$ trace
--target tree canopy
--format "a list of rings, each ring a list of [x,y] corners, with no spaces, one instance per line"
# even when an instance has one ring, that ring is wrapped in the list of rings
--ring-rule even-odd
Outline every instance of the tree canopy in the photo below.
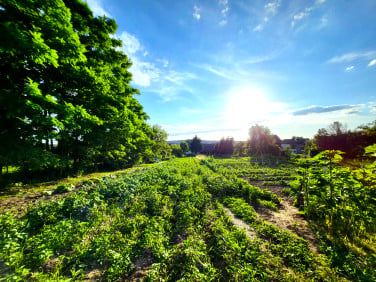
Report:
[[[280,145],[281,139],[277,136],[272,134],[269,128],[259,125],[254,125],[249,129],[248,152],[249,154],[260,155],[268,154],[275,155],[280,155]]]
[[[182,151],[183,155],[184,154],[189,151],[189,146],[187,142],[184,141],[180,143],[180,147]]]
[[[198,153],[202,151],[203,147],[201,140],[202,139],[200,139],[196,136],[191,140],[190,144],[190,148],[191,152],[196,153]]]
[[[114,37],[117,27],[115,20],[105,17],[94,17],[87,4],[79,0],[56,0],[52,1],[34,0],[26,0],[20,1],[6,0],[1,3],[0,16],[0,30],[2,37],[0,44],[0,82],[2,86],[0,92],[0,165],[15,165],[27,169],[39,169],[52,168],[66,171],[90,167],[114,168],[128,166],[141,161],[152,153],[151,149],[153,132],[146,122],[148,117],[134,95],[139,94],[138,90],[130,86],[132,76],[129,70],[131,63],[127,56],[118,49],[123,43]]]
[[[232,155],[234,151],[234,138],[230,137],[226,137],[228,138],[221,138],[221,140],[215,144],[214,151],[215,154],[222,155]]]

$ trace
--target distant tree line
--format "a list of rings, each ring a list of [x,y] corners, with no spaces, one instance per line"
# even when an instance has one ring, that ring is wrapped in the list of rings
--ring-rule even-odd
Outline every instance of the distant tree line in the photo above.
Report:
[[[346,158],[353,158],[362,157],[364,153],[364,148],[368,146],[372,145],[376,143],[376,121],[373,122],[367,125],[359,126],[355,131],[347,130],[346,126],[341,123],[336,121],[327,128],[319,129],[313,140],[313,145],[315,145],[318,151],[331,150],[340,150],[346,153],[344,156]]]
[[[360,126],[354,131],[347,130],[346,126],[337,121],[325,128],[319,129],[318,132],[312,140],[306,138],[294,136],[290,139],[283,140],[283,144],[286,148],[282,148],[282,141],[277,135],[272,134],[269,128],[256,124],[249,129],[249,139],[246,141],[240,141],[236,142],[232,137],[222,138],[210,149],[204,153],[222,156],[226,155],[247,156],[255,155],[258,156],[268,155],[281,156],[289,156],[294,152],[304,154],[308,156],[313,156],[324,150],[340,150],[346,153],[345,158],[355,158],[363,156],[365,147],[372,145],[376,143],[376,121],[367,125]]]

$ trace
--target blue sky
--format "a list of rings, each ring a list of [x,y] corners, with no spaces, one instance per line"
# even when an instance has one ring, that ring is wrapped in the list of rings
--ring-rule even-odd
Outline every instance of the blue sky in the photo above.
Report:
[[[115,19],[119,27],[116,36],[123,40],[123,50],[132,61],[133,84],[142,94],[137,97],[150,117],[149,124],[160,124],[169,134],[169,141],[191,138],[196,135],[205,140],[214,140],[231,135],[237,140],[247,140],[249,127],[257,123],[268,127],[282,138],[294,136],[313,137],[317,130],[337,121],[344,123],[350,130],[376,120],[376,0],[341,0],[273,0],[269,1],[251,0],[180,0],[86,0],[95,15],[105,15]]]

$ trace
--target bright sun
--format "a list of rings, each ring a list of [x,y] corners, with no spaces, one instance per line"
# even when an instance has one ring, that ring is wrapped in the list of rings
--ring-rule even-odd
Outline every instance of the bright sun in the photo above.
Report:
[[[270,108],[269,109],[270,104],[267,99],[266,95],[264,91],[260,89],[251,87],[244,87],[238,88],[229,91],[227,99],[226,111],[226,115],[227,119],[232,125],[248,123],[254,123],[264,120]]]

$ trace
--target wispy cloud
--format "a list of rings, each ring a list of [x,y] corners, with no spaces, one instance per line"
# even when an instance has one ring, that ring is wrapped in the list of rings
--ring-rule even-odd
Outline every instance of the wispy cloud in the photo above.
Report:
[[[188,72],[182,72],[171,70],[167,70],[160,73],[159,77],[155,81],[155,83],[147,90],[157,94],[161,98],[163,102],[167,102],[178,99],[183,95],[189,94],[193,96],[193,91],[189,84],[190,81],[197,79],[197,77],[195,74]]]
[[[147,88],[149,92],[156,93],[164,102],[176,99],[181,93],[192,92],[191,88],[185,83],[188,81],[196,78],[196,76],[187,72],[178,72],[169,68],[169,61],[165,59],[147,60],[149,57],[149,53],[142,45],[137,37],[125,31],[120,33],[119,38],[123,41],[122,51],[129,56],[132,62],[131,70],[133,83],[139,86]]]
[[[263,30],[266,23],[273,17],[278,13],[278,10],[281,4],[281,2],[280,0],[276,0],[266,4],[264,7],[264,11],[263,18],[262,22],[260,23],[255,27],[253,29],[254,32],[262,31]]]
[[[192,15],[196,20],[200,20],[201,16],[200,11],[201,9],[196,5],[195,4],[193,8],[193,13]]]
[[[349,66],[345,68],[345,71],[349,72],[350,71],[354,70],[354,66]]]
[[[132,55],[141,50],[141,45],[138,39],[134,36],[125,31],[123,31],[119,36],[122,41],[123,45],[122,47],[123,51],[127,54]]]
[[[101,0],[86,0],[86,1],[90,8],[93,12],[94,16],[103,16],[103,15],[108,17],[112,17],[110,13],[103,7],[103,1]]]
[[[147,56],[148,53],[143,47],[137,38],[133,35],[125,31],[124,31],[119,34],[114,36],[122,40],[122,46],[120,49],[131,59],[132,65],[130,69],[132,76],[133,82],[137,85],[146,87],[151,85],[152,81],[158,79],[160,75],[160,70],[153,63],[145,61],[143,57]],[[111,16],[103,7],[102,0],[87,0],[88,5],[96,16]]]
[[[271,79],[282,80],[286,78],[283,74],[278,73],[274,72],[265,72],[255,68],[252,65],[270,60],[274,58],[274,56],[261,56],[259,57],[252,57],[243,59],[240,63],[225,63],[220,65],[218,64],[191,64],[195,67],[203,70],[214,75],[218,76],[230,81],[243,82],[248,82],[252,81],[256,82],[257,80],[264,79]]]
[[[147,52],[136,37],[132,35],[125,31],[123,31],[119,36],[123,43],[122,50],[124,53],[128,55],[132,62],[130,70],[132,74],[133,82],[137,85],[146,87],[151,85],[152,81],[158,79],[160,75],[160,70],[153,63],[145,61],[144,56]]]
[[[268,3],[264,6],[267,16],[273,16],[278,12],[278,8],[280,7],[281,2],[280,0],[276,0]]]
[[[230,10],[228,2],[228,0],[219,0],[219,4],[221,8],[221,21],[219,23],[220,26],[223,26],[227,24],[228,20],[228,14]]]
[[[294,27],[295,27],[297,23],[301,21],[305,18],[309,16],[312,12],[325,2],[325,0],[318,0],[311,6],[307,7],[301,11],[295,14],[291,22],[291,26]],[[320,21],[320,28],[322,28],[326,26],[328,22],[328,21],[327,17],[322,17]]]
[[[149,87],[152,83],[152,82],[158,80],[161,74],[160,69],[153,64],[153,63],[142,61],[137,57],[133,57],[132,59],[131,57],[132,65],[130,71],[132,74],[133,82],[137,85],[145,87]]]
[[[312,114],[318,114],[332,112],[344,110],[349,110],[351,111],[358,110],[361,105],[333,105],[331,106],[312,106],[302,109],[292,112],[293,117],[294,116],[302,116]]]
[[[231,80],[237,80],[240,78],[237,76],[232,72],[225,68],[217,67],[207,64],[202,64],[200,65],[194,65],[197,67],[211,73],[226,79]]]
[[[347,62],[345,63],[351,62],[357,60],[370,60],[375,58],[376,56],[376,50],[372,50],[370,51],[365,51],[351,52],[338,56],[333,57],[327,61],[329,62],[327,63],[342,63]],[[372,62],[371,60],[370,64]]]

